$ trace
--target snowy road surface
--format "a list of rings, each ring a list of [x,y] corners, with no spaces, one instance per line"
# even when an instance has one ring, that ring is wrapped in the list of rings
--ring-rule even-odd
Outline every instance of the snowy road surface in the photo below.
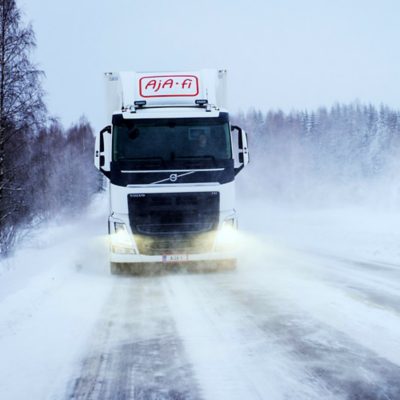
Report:
[[[265,211],[263,221],[248,223],[242,234],[243,245],[238,270],[234,272],[193,274],[173,273],[151,277],[115,277],[109,275],[103,243],[104,215],[100,212],[91,212],[84,221],[73,221],[63,226],[49,228],[34,239],[11,260],[0,265],[0,399],[245,399],[352,399],[356,400],[400,399],[400,274],[398,221],[389,216],[377,216],[369,224],[359,215],[336,212],[288,215]]]

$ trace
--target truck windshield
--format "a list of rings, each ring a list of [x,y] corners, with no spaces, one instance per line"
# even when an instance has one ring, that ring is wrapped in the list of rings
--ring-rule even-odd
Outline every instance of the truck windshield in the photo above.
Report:
[[[232,158],[230,129],[227,116],[215,118],[181,118],[159,119],[123,119],[121,115],[113,118],[113,161],[148,160],[172,161],[182,159],[208,158],[214,160],[226,160]]]

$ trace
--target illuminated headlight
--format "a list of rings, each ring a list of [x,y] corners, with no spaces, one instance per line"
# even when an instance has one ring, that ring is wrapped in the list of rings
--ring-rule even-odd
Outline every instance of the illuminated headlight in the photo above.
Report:
[[[236,247],[237,235],[237,223],[235,217],[231,217],[226,219],[222,224],[221,228],[218,230],[216,240],[216,250],[232,250]]]
[[[135,250],[133,246],[133,242],[125,224],[121,222],[114,222],[114,231],[111,235],[111,251],[115,253],[126,254],[135,254]]]

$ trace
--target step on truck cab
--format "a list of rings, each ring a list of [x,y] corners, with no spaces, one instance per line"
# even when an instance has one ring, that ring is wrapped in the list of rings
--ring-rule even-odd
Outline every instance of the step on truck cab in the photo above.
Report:
[[[126,267],[141,266],[147,268],[165,268],[168,264],[201,265],[234,267],[236,262],[235,231],[237,227],[237,215],[235,209],[235,177],[249,161],[246,133],[241,128],[230,124],[228,111],[224,108],[226,103],[226,70],[203,70],[192,72],[145,73],[131,72],[105,73],[108,118],[110,122],[96,137],[94,164],[109,180],[109,220],[111,273],[118,273]]]

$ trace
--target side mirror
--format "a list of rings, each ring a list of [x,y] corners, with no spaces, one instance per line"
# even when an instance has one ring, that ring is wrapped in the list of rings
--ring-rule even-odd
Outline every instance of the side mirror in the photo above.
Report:
[[[95,145],[94,160],[94,164],[96,168],[100,170],[103,164],[102,163],[102,158],[100,158],[104,156],[100,156],[100,134],[97,134],[95,138]]]
[[[250,162],[250,160],[248,146],[248,139],[247,134],[243,129],[241,132],[240,138],[241,136],[242,147],[240,147],[238,148],[242,150],[240,151],[239,152],[239,161],[244,164],[242,165],[245,166]]]
[[[238,150],[239,148],[238,157],[239,162],[241,165],[237,168],[235,168],[235,174],[238,174],[249,162],[250,161],[248,148],[248,139],[247,134],[244,130],[237,126],[232,126],[231,129],[232,131],[237,130],[238,132]]]
[[[94,161],[95,167],[101,171],[105,175],[108,177],[110,172],[111,152],[111,145],[112,141],[111,132],[111,126],[109,125],[102,129],[96,137],[95,140],[95,146]],[[106,136],[105,133],[109,133]]]

